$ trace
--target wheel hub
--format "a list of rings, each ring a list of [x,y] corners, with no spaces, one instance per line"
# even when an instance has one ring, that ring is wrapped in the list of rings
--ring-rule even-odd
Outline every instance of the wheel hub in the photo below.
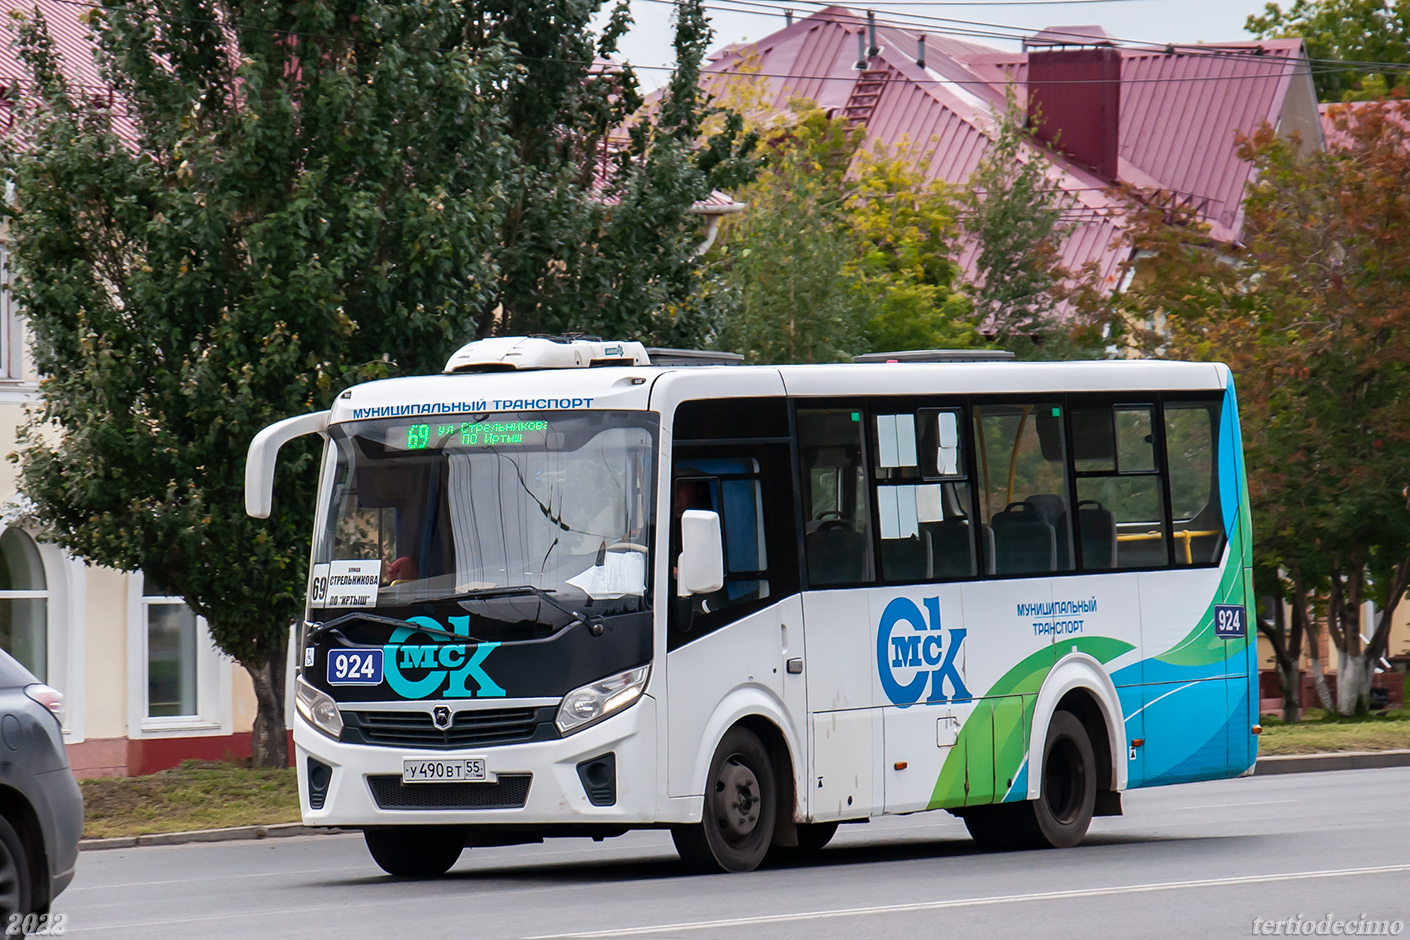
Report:
[[[759,823],[761,803],[759,783],[752,769],[732,757],[722,767],[715,786],[715,810],[723,833],[732,841],[748,837],[755,829]]]

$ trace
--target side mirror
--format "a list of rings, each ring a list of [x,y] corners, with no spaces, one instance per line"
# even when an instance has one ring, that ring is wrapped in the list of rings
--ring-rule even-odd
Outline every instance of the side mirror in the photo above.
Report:
[[[271,512],[273,483],[278,451],[288,441],[307,434],[324,434],[329,423],[330,411],[324,411],[285,419],[262,429],[253,439],[248,449],[245,479],[245,505],[247,514],[255,518],[267,518]]]
[[[724,560],[719,515],[713,511],[689,510],[683,513],[681,521],[681,535],[682,549],[677,562],[677,593],[681,598],[696,594],[707,594],[720,590],[724,583]]]

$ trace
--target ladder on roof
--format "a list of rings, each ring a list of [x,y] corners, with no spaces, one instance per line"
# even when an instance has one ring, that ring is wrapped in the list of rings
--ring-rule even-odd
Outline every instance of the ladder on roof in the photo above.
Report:
[[[890,66],[882,69],[868,69],[861,72],[856,80],[848,100],[842,111],[842,117],[848,121],[849,128],[865,127],[870,119],[892,73]]]

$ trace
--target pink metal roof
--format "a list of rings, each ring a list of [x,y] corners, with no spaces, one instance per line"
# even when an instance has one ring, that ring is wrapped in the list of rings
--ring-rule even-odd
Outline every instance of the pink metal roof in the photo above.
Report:
[[[1217,239],[1235,241],[1241,228],[1241,201],[1251,168],[1237,157],[1235,141],[1238,132],[1252,133],[1265,121],[1276,123],[1302,54],[1301,39],[1222,44],[1207,51],[1122,50],[1122,76],[1119,156],[1170,192],[1189,197],[1206,206],[1203,213]],[[1021,83],[1027,76],[1026,54],[1001,54],[971,58],[964,63],[980,76],[1001,83],[1006,75]],[[1122,182],[1140,184],[1123,176]]]
[[[1111,288],[1123,258],[1115,245],[1127,203],[1112,190],[1117,182],[1183,199],[1200,208],[1216,239],[1237,240],[1242,222],[1240,205],[1251,168],[1236,156],[1235,132],[1252,132],[1264,121],[1277,121],[1302,58],[1301,40],[1278,40],[1179,50],[1122,50],[1118,180],[1107,179],[1057,152],[1030,147],[1028,159],[1046,160],[1049,174],[1074,200],[1067,217],[1074,224],[1061,256],[1073,271],[1094,261]],[[751,44],[733,46],[713,58],[701,83],[718,95],[731,80],[766,82],[766,101],[782,112],[793,98],[811,98],[821,107],[860,119],[871,139],[923,148],[929,177],[962,187],[988,147],[995,113],[1003,108],[1006,82],[1017,82],[1021,101],[1028,53],[1007,52],[927,33],[925,69],[915,63],[919,31],[878,25],[879,55],[870,61],[866,73],[856,69],[857,33],[865,28],[865,16],[831,6]],[[1059,37],[1077,32],[1099,39],[1097,27],[1045,29],[1044,34]],[[973,250],[963,252],[960,262],[968,270]]]

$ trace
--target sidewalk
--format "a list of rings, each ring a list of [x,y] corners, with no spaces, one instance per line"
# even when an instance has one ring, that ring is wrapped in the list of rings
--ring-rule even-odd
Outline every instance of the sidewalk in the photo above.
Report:
[[[252,840],[312,835],[329,835],[344,834],[345,830],[290,823],[264,826],[252,826],[155,834],[126,837],[81,840],[79,847],[82,851],[131,848],[142,846],[167,846],[194,843]],[[1410,749],[1400,750],[1346,752],[1300,755],[1276,756],[1260,758],[1255,766],[1254,775],[1261,776],[1267,775],[1410,766]]]

